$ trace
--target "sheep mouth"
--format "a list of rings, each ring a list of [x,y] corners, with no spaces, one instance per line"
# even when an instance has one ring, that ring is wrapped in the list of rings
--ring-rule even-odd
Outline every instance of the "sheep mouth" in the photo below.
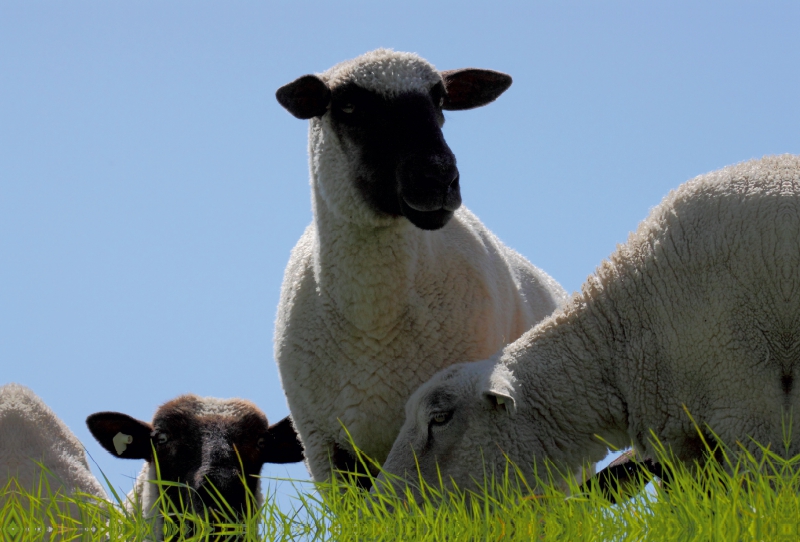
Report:
[[[438,230],[445,226],[453,216],[455,209],[451,210],[444,207],[432,210],[415,208],[405,198],[401,198],[401,205],[402,214],[413,224],[417,227],[424,230]]]

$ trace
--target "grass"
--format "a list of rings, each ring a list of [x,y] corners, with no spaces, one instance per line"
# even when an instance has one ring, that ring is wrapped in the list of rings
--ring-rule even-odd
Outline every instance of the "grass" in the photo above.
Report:
[[[653,489],[613,505],[595,490],[583,493],[569,480],[569,495],[560,489],[552,470],[539,483],[540,491],[535,495],[514,475],[514,465],[477,493],[445,489],[445,484],[423,486],[419,503],[407,491],[398,495],[389,490],[376,495],[359,489],[352,478],[340,477],[327,485],[296,481],[298,505],[292,510],[278,510],[273,486],[267,487],[265,505],[240,522],[225,514],[195,514],[174,503],[160,502],[166,515],[165,540],[229,540],[254,541],[270,540],[369,541],[410,540],[426,541],[509,540],[766,540],[784,542],[800,540],[800,456],[787,459],[763,446],[755,456],[741,449],[735,453],[707,445],[709,454],[721,459],[687,467],[674,461],[662,447],[658,458],[672,476],[668,491],[656,485]],[[10,481],[0,495],[0,538],[8,542],[109,540],[133,541],[153,539],[153,522],[120,506],[125,497],[115,493],[111,503],[85,495],[67,496],[51,489],[44,475],[33,492]],[[641,482],[651,481],[648,474]]]

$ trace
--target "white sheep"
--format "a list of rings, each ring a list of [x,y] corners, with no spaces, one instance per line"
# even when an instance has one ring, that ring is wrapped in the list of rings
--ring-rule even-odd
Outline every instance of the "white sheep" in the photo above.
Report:
[[[442,136],[443,110],[469,109],[493,102],[512,82],[508,75],[487,70],[469,69],[440,72],[417,55],[380,49],[340,64],[319,75],[306,75],[276,91],[278,100],[293,116],[309,120],[309,156],[313,219],[291,254],[284,278],[275,331],[275,355],[292,416],[304,446],[310,472],[316,481],[329,480],[333,469],[358,470],[346,429],[358,447],[375,460],[384,461],[403,421],[403,405],[413,391],[437,371],[457,361],[483,359],[515,339],[565,301],[567,295],[553,279],[500,242],[472,213],[460,206],[459,174],[455,158]]]
[[[83,445],[64,423],[30,388],[14,383],[10,383],[0,387],[0,489],[9,489],[8,493],[0,493],[0,510],[12,494],[20,498],[19,491],[38,495],[39,489],[46,498],[48,485],[53,497],[60,495],[71,497],[78,492],[107,500],[105,490],[91,472]],[[70,505],[70,516],[78,518],[80,514],[74,505]],[[39,464],[47,468],[43,472]],[[40,483],[48,484],[40,487]]]
[[[800,406],[800,378],[800,156],[784,155],[738,164],[691,180],[669,194],[583,286],[567,306],[506,347],[496,360],[456,365],[442,371],[417,390],[407,404],[406,421],[383,468],[389,473],[416,479],[415,453],[424,479],[436,483],[436,460],[444,480],[453,479],[460,488],[481,484],[484,459],[490,471],[506,464],[505,453],[532,483],[532,468],[547,458],[567,471],[601,459],[607,452],[605,441],[621,448],[632,443],[641,457],[655,457],[650,431],[683,462],[703,461],[705,448],[684,407],[689,411],[711,445],[715,445],[709,426],[724,445],[757,453],[756,441],[790,457],[800,453],[800,438],[793,438],[787,450],[782,441],[782,417],[794,413],[794,435]]]
[[[198,511],[204,508],[218,509],[216,498],[220,496],[237,513],[244,511],[248,501],[259,507],[263,504],[259,474],[264,463],[289,463],[303,460],[302,448],[288,417],[269,427],[265,414],[254,404],[242,399],[220,399],[186,394],[161,405],[154,415],[152,424],[118,412],[99,412],[88,416],[86,423],[95,439],[116,458],[146,460],[125,503],[129,510],[139,509],[148,517],[160,517],[160,508],[156,506],[159,496],[158,473],[162,481],[181,482],[181,486],[166,486],[162,490],[179,510],[182,502]]]

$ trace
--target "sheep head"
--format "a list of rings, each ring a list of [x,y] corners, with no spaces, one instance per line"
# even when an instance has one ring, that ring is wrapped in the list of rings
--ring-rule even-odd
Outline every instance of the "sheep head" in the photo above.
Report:
[[[276,96],[279,103],[298,119],[311,119],[312,174],[322,184],[329,180],[329,185],[320,187],[332,207],[338,207],[342,216],[353,217],[354,198],[360,200],[374,217],[393,219],[404,217],[417,227],[426,230],[435,230],[445,226],[461,203],[460,180],[455,156],[447,144],[442,131],[444,110],[466,110],[491,103],[511,85],[511,77],[499,72],[472,68],[440,72],[417,55],[381,49],[340,64],[319,75],[305,75],[278,89]],[[342,186],[346,178],[352,186]]]
[[[184,395],[162,405],[157,411],[151,424],[117,412],[101,412],[90,415],[86,421],[92,434],[101,445],[113,455],[125,459],[143,459],[151,463],[157,458],[161,479],[165,481],[180,482],[184,486],[167,486],[165,492],[173,503],[188,502],[197,510],[203,507],[216,508],[217,491],[234,510],[243,511],[247,501],[246,494],[258,495],[258,475],[264,463],[285,463],[303,461],[303,451],[288,417],[269,427],[266,416],[251,402],[239,399],[224,400]]]

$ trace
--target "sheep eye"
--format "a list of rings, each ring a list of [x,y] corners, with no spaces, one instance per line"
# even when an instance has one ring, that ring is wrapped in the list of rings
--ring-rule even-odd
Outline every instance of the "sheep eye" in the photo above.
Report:
[[[258,439],[257,444],[257,445],[259,448],[263,448],[266,444],[266,439],[263,437],[262,437]]]
[[[452,416],[452,412],[435,412],[431,417],[431,425],[443,425],[450,421]]]
[[[158,433],[156,437],[157,442],[160,446],[164,444],[168,441],[168,437],[166,433]]]
[[[439,98],[438,106],[441,108],[443,106],[444,102],[444,98],[442,97]]]
[[[349,114],[354,112],[355,108],[355,106],[351,103],[345,103],[341,108],[342,111]]]

